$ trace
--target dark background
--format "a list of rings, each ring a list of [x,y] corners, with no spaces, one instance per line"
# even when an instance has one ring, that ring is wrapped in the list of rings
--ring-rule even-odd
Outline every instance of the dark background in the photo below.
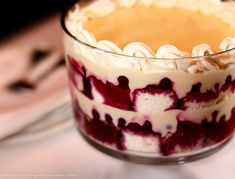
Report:
[[[56,13],[60,12],[68,6],[79,0],[27,0],[29,1],[23,0],[1,0],[0,3],[0,23],[1,21],[0,30],[0,39],[6,38],[25,27],[31,24],[39,21],[47,17]]]

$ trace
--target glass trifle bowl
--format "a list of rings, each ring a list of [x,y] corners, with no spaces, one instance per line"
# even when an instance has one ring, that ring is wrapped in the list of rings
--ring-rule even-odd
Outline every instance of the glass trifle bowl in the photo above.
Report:
[[[143,163],[179,163],[198,159],[213,153],[222,147],[232,136],[235,124],[235,38],[225,36],[235,34],[235,30],[232,30],[234,23],[224,20],[222,14],[230,8],[232,17],[234,10],[229,2],[220,4],[209,1],[198,1],[198,9],[194,10],[188,6],[193,0],[180,1],[175,1],[171,6],[163,0],[139,1],[133,1],[136,3],[124,3],[132,1],[116,0],[93,1],[77,3],[62,15],[62,25],[64,32],[64,41],[68,73],[76,125],[80,133],[91,145],[105,153],[118,158]],[[196,32],[199,19],[201,25],[205,25],[206,21],[213,22],[209,25],[218,31],[202,27]],[[183,38],[180,42],[175,26],[182,32],[181,25],[188,28],[185,33],[180,34]],[[205,13],[200,10],[207,5],[215,10]],[[204,38],[207,43],[199,44],[192,46],[199,38]],[[183,20],[178,25],[174,19],[178,17]],[[150,35],[151,33],[160,35],[156,40]],[[220,14],[213,18],[213,13],[219,9]],[[196,26],[187,26],[188,21],[187,17],[190,17],[190,22]],[[166,36],[170,36],[171,44],[166,42]],[[133,27],[139,29],[143,27],[142,31],[133,31]],[[156,15],[160,12],[163,17],[164,21]],[[184,50],[180,50],[173,44],[177,44]],[[158,22],[156,28],[151,21]],[[160,32],[155,29],[166,27]],[[192,47],[192,53],[187,51]],[[128,23],[128,27],[122,25]]]

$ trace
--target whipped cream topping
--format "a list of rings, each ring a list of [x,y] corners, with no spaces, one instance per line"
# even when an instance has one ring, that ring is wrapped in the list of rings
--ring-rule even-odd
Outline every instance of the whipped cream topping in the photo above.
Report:
[[[97,50],[88,55],[88,48],[83,45],[76,43],[75,46],[84,46],[75,49],[79,49],[83,56],[97,63],[102,63],[119,67],[130,67],[137,70],[150,71],[176,71],[176,70],[190,73],[212,71],[220,69],[226,65],[235,63],[235,58],[229,58],[229,60],[221,61],[218,58],[216,63],[207,55],[214,54],[213,49],[207,44],[201,44],[194,47],[191,54],[181,51],[174,46],[169,44],[164,45],[159,48],[155,54],[146,44],[139,42],[132,42],[128,44],[122,49],[121,49],[114,43],[107,40],[97,41],[94,35],[83,28],[83,25],[87,22],[89,18],[98,18],[111,14],[117,7],[125,7],[130,8],[137,5],[142,5],[146,6],[155,5],[162,7],[178,7],[192,10],[192,4],[194,8],[193,10],[199,11],[205,14],[212,14],[221,19],[230,25],[232,29],[235,29],[235,2],[222,2],[219,0],[200,0],[196,1],[188,0],[183,1],[181,0],[170,0],[166,1],[162,0],[132,0],[128,1],[124,0],[98,0],[82,9],[78,4],[70,11],[66,20],[66,24],[69,29],[80,41],[96,47],[96,48],[111,52],[128,56],[136,57],[138,59],[133,59],[123,56],[123,57],[107,53],[107,54],[100,52]],[[235,37],[228,37],[219,45],[222,52],[230,49],[235,48]],[[103,56],[97,61],[97,54]],[[200,58],[192,58],[190,57],[202,57]]]
[[[188,54],[184,53],[174,46],[172,45],[164,45],[160,47],[156,53],[156,58],[173,58],[171,59],[177,58],[186,57],[186,55]]]
[[[137,0],[127,0],[129,1],[125,0],[117,0],[117,3],[120,5],[118,6],[130,8],[131,7],[135,6],[137,4]]]
[[[234,48],[235,48],[235,36],[234,38],[228,37],[229,38],[225,38],[224,40],[220,45],[220,49],[223,50],[228,50]]]
[[[154,53],[153,52],[148,46],[143,43],[137,42],[133,42],[125,46],[124,50],[123,51],[124,54],[127,55],[135,57],[143,57],[152,58]]]
[[[115,4],[110,2],[110,0],[103,0],[99,1],[94,1],[94,3],[92,3],[86,8],[84,8],[84,11],[86,15],[90,18],[97,18],[105,16],[111,13],[115,10]]]
[[[114,43],[107,40],[102,40],[98,42],[96,46],[98,48],[103,50],[117,53],[121,54],[122,52],[122,50]]]
[[[207,44],[202,44],[195,46],[192,51],[192,56],[194,57],[199,56],[203,56],[207,55],[212,54],[214,53],[211,47]]]
[[[91,45],[96,45],[97,43],[96,39],[94,35],[84,30],[81,30],[78,35],[77,37],[80,41],[85,42],[86,42]]]

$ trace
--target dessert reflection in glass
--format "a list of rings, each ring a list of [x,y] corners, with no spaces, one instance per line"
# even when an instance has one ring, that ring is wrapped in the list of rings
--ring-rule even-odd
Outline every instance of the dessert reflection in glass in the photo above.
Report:
[[[231,138],[235,125],[235,37],[235,2],[221,2],[217,0],[176,0],[172,1],[162,0],[136,0],[132,1],[120,0],[97,0],[87,3],[75,4],[62,18],[62,24],[64,31],[64,38],[69,78],[76,123],[79,130],[88,142],[104,152],[116,157],[150,163],[173,163],[196,159],[208,155],[222,146]]]

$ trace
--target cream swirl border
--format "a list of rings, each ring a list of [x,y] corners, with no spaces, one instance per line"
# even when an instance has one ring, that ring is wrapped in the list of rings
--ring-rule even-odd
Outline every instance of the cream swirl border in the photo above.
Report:
[[[117,45],[110,41],[104,40],[97,42],[95,36],[83,28],[83,24],[87,22],[87,20],[91,18],[93,19],[105,16],[113,12],[116,8],[121,7],[131,8],[137,4],[147,6],[154,5],[167,8],[176,7],[187,9],[195,11],[199,11],[205,14],[212,14],[229,24],[231,28],[235,30],[235,2],[222,2],[219,0],[156,0],[98,0],[84,8],[81,8],[78,3],[68,14],[66,21],[66,25],[71,33],[81,41],[103,50],[134,57],[137,57],[134,59],[126,58],[117,56],[117,55],[99,52],[98,50],[92,52],[86,47],[75,42],[74,45],[80,47],[76,47],[82,54],[84,56],[96,63],[100,63],[117,67],[130,67],[137,70],[148,71],[182,71],[190,73],[213,71],[235,65],[235,58],[230,57],[226,60],[212,59],[205,56],[214,53],[213,49],[207,44],[200,44],[194,47],[191,54],[181,51],[174,46],[169,44],[164,45],[159,48],[155,54],[147,45],[140,42],[133,42],[125,46],[124,49],[120,49]],[[229,37],[224,39],[220,46],[221,51],[223,51],[235,48],[235,38]],[[193,58],[198,56],[204,56],[196,60]],[[170,60],[157,60],[159,59],[172,59]]]

